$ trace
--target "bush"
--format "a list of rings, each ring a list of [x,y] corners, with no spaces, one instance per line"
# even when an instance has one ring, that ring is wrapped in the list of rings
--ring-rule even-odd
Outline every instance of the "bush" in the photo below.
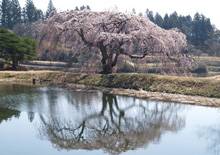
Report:
[[[126,61],[123,63],[124,64],[118,66],[117,73],[130,73],[134,72],[134,66],[130,63]]]
[[[195,68],[190,72],[195,73],[208,73],[207,65],[206,64],[198,63],[196,68]]]
[[[1,62],[0,63],[0,70],[5,70],[10,67],[8,64]]]

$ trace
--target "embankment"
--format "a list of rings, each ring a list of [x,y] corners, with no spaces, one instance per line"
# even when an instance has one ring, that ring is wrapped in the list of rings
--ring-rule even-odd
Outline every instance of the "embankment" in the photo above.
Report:
[[[113,74],[109,75],[93,74],[84,74],[74,73],[58,72],[37,71],[33,72],[0,72],[0,80],[30,80],[34,78],[38,80],[44,81],[48,81],[52,84],[60,87],[64,87],[70,89],[102,89],[100,90],[116,94],[133,96],[142,98],[146,98],[155,100],[170,101],[184,103],[203,105],[212,106],[220,106],[220,76],[205,78],[185,77],[163,76],[159,75],[143,74]]]

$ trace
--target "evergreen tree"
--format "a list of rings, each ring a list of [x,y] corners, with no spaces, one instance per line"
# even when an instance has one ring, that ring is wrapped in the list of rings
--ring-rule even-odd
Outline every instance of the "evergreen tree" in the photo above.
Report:
[[[86,7],[84,5],[80,7],[80,10],[84,10]]]
[[[52,0],[50,0],[48,6],[46,13],[46,18],[48,18],[52,16],[51,13],[55,10],[56,10],[53,4]]]
[[[170,29],[169,18],[168,14],[165,14],[163,21],[162,28],[166,29]]]
[[[155,21],[154,18],[153,12],[148,9],[147,9],[145,13],[146,13],[146,15],[150,20],[150,21],[154,22]]]
[[[163,23],[163,19],[160,14],[159,16],[159,13],[156,13],[155,18],[155,24],[156,24],[161,27],[162,27]]]
[[[201,17],[199,13],[197,12],[194,17],[193,21],[192,32],[192,43],[196,46],[200,45],[200,38],[201,32],[200,34],[201,28]]]
[[[140,12],[139,11],[138,16],[142,16],[141,17],[144,15]]]
[[[181,31],[182,32],[187,36],[187,40],[190,42],[191,42],[192,30],[192,20],[191,16],[179,16],[178,19],[178,27]]]
[[[179,25],[178,17],[179,19],[177,12],[175,12],[171,14],[169,18],[169,27],[172,28],[179,27],[178,23]]]
[[[1,11],[1,26],[5,28],[8,28],[8,19],[9,5],[9,0],[2,0]]]
[[[79,8],[76,6],[74,10],[77,11],[79,11]]]
[[[213,53],[217,53],[219,52],[214,52],[208,49],[214,49],[212,48],[214,45],[215,49],[220,49],[216,47],[220,47],[220,43],[219,38],[216,34],[220,34],[214,28],[209,18],[207,18],[203,15],[198,13],[196,13],[193,19],[192,19],[190,15],[186,16],[179,16],[176,11],[169,15],[167,14],[166,13],[163,19],[159,14],[160,13],[156,13],[155,17],[153,16],[153,12],[148,9],[146,11],[146,16],[153,22],[159,26],[165,29],[171,29],[176,27],[179,29],[186,35],[188,43],[192,45],[195,47],[200,50],[204,52],[210,52],[207,54],[213,55]]]
[[[22,19],[24,23],[31,23],[36,21],[44,17],[43,14],[42,10],[38,9],[37,10],[32,0],[26,0],[26,4],[24,9],[22,11]]]
[[[21,8],[19,3],[18,0],[12,0],[11,5],[11,26],[8,28],[12,29],[17,23],[21,23]]]
[[[12,2],[11,1],[7,1],[10,2],[8,4],[7,17],[7,26],[6,27],[7,29],[11,29],[13,27],[12,14]]]
[[[136,14],[136,11],[134,7],[132,10],[133,14]]]
[[[26,23],[28,21],[26,13],[26,11],[25,6],[23,9],[22,7],[21,13],[21,17],[22,23]]]
[[[90,6],[88,5],[87,4],[86,9],[91,10]]]
[[[183,29],[184,27],[184,31],[183,31],[186,35],[187,36],[187,40],[191,41],[192,39],[192,23],[193,25],[192,17],[189,15],[185,17],[184,25]]]
[[[26,18],[25,22],[29,22],[30,23],[36,21],[35,15],[36,9],[32,0],[26,0],[25,11]]]
[[[35,11],[34,21],[36,21],[40,19],[43,19],[44,17],[44,15],[42,11],[43,10],[37,9]]]
[[[206,43],[207,40],[214,36],[214,29],[212,25],[211,24],[210,19],[205,17],[204,15],[200,15],[199,13],[196,13],[194,17],[193,23],[192,26],[192,44],[198,48],[204,51],[205,53],[207,48],[210,48]]]
[[[33,41],[32,39],[25,37],[20,37],[14,34],[3,28],[0,28],[0,57],[6,60],[7,61],[12,61],[13,64],[12,65],[15,70],[17,69],[18,63],[18,62],[28,60],[32,60],[35,58],[36,54],[36,41]]]

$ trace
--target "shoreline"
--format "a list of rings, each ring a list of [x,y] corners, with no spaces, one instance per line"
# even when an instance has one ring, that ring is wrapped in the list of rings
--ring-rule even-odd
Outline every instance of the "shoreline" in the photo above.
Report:
[[[60,86],[61,88],[65,88],[70,90],[81,91],[99,91],[108,93],[116,95],[119,95],[133,97],[137,98],[150,100],[154,101],[173,102],[181,104],[186,104],[203,106],[216,107],[220,107],[220,99],[216,98],[212,98],[199,96],[193,96],[189,95],[175,94],[159,92],[152,92],[141,90],[128,89],[116,88],[95,87],[90,88],[85,85],[74,84],[70,84],[67,86]]]
[[[86,91],[90,91],[97,90],[117,95],[122,95],[151,100],[158,101],[173,102],[183,104],[187,104],[205,106],[220,107],[220,98],[195,95],[182,94],[176,93],[171,93],[156,91],[152,91],[144,90],[145,87],[141,88],[135,88],[137,87],[127,89],[119,86],[115,88],[113,84],[114,84],[114,79],[111,77],[117,78],[125,75],[102,75],[78,74],[61,72],[43,71],[15,72],[6,71],[8,72],[0,72],[0,82],[7,81],[11,82],[28,81],[35,79],[39,82],[41,80],[46,82],[54,86],[71,90]],[[143,76],[148,78],[153,75],[131,75],[127,74],[126,80],[130,80],[134,76],[140,76],[143,83]],[[189,79],[185,81],[181,79],[181,82],[187,82],[191,81],[190,79],[196,79],[189,77]],[[159,82],[161,77],[166,79],[168,76],[159,76]],[[215,81],[219,82],[219,77],[215,77]],[[171,79],[179,79],[179,77],[171,77]],[[164,87],[169,83],[163,83]],[[207,83],[206,78],[202,78],[206,81],[204,82]],[[153,81],[158,83],[157,79]],[[213,77],[210,78],[213,82]],[[106,86],[106,82],[108,83],[107,88]],[[111,83],[108,82],[109,78]],[[193,88],[189,88],[190,91]],[[104,83],[100,83],[104,81]],[[99,82],[97,85],[97,81]]]

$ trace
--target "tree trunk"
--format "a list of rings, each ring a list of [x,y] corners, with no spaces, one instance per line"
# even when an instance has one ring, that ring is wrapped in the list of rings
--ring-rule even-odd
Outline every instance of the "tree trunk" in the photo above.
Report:
[[[107,52],[106,46],[103,45],[103,42],[100,42],[99,44],[99,48],[102,54],[102,61],[101,59],[103,71],[100,73],[105,74],[111,74],[113,71],[114,66],[116,66],[119,54],[120,54],[120,51],[115,52],[114,50],[109,51]]]
[[[111,59],[113,59],[112,54],[107,55],[106,53],[105,55],[101,55],[103,56],[101,61],[103,66],[102,65],[103,71],[100,73],[105,74],[111,74],[113,71],[114,66],[116,66],[117,62],[118,55],[115,56],[114,60]]]
[[[114,66],[110,64],[105,64],[107,65],[103,65],[102,69],[103,67],[103,72],[101,73],[106,74],[111,74],[113,70],[113,68]]]
[[[18,62],[16,58],[13,58],[12,63],[13,61],[12,68],[15,70],[17,70]]]

